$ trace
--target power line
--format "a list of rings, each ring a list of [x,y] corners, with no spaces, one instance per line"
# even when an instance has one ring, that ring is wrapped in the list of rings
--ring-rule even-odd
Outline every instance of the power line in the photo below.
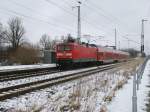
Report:
[[[37,18],[25,15],[12,10],[6,9],[4,9],[0,8],[2,10],[6,11],[10,13],[12,13],[18,16],[22,16],[21,17],[29,19],[33,21],[39,21],[43,23],[45,23],[49,25],[56,26],[54,27],[58,30],[59,29],[61,28],[59,27],[55,27],[59,25],[57,25],[52,23],[51,23],[47,21],[45,21],[41,19],[37,19]],[[60,29],[63,30],[66,28],[61,29],[63,28]],[[60,30],[59,30],[59,31],[60,31]]]
[[[15,11],[10,10],[6,9],[5,8],[6,11],[12,13],[16,15],[18,15],[24,18],[31,19],[29,20],[36,21],[34,20],[39,21],[45,23],[49,25],[55,26],[55,28],[57,29],[61,29],[62,30],[67,29],[68,31],[68,29],[69,28],[64,28],[63,26],[63,29],[59,27],[56,27],[57,26],[59,25],[52,23],[51,23],[47,21],[41,19],[37,19],[37,18],[22,14]],[[74,14],[67,10],[61,6],[56,4],[56,3],[51,1],[52,4],[53,2],[53,5],[58,6],[59,6],[59,8],[63,9],[65,12],[73,16],[78,16]],[[93,26],[93,23],[89,22],[88,21],[84,19],[84,23],[85,22],[91,25],[91,26],[96,28],[97,30],[100,29],[99,27],[95,26]],[[31,10],[33,9],[27,8],[23,6],[25,8],[29,10]],[[73,29],[69,29],[70,30],[71,30]],[[49,0],[45,0],[47,1]],[[133,41],[132,39],[131,41]],[[18,5],[19,5],[19,4],[18,3]],[[37,11],[36,10],[36,12],[37,12]],[[103,29],[103,31],[104,31],[104,30]]]
[[[103,15],[107,18],[112,20],[112,19],[116,21],[116,23],[119,23],[117,22],[122,23],[119,19],[111,14],[107,11],[106,12],[103,8],[99,7],[94,3],[89,0],[90,4],[91,4],[95,7],[92,8],[98,9],[98,10],[103,12],[104,13],[109,15],[107,16],[106,15],[102,14]],[[110,17],[112,18],[108,17],[109,16],[112,16]]]
[[[99,14],[97,15],[100,15],[110,22],[114,21],[113,20],[105,15],[101,13],[98,11],[93,11]],[[87,8],[95,10],[95,9],[96,8],[89,5],[85,4],[83,5],[87,7]]]
[[[61,6],[59,6],[57,4],[53,2],[53,4],[52,1],[50,1],[52,4],[60,8],[63,9],[65,12],[69,12],[69,14],[74,15],[68,11],[70,11],[64,10],[64,8],[61,7]],[[129,39],[131,41],[135,43],[140,44],[136,42],[136,41]],[[104,12],[104,10],[102,8],[99,8],[96,6],[98,9],[102,10]],[[107,16],[103,15],[103,17],[108,18]],[[120,22],[120,20],[116,19],[114,19]],[[116,18],[111,15],[113,18]],[[87,23],[90,23],[86,21]],[[68,5],[70,4],[67,3]],[[46,0],[47,2],[48,0]],[[110,20],[110,19],[109,19]],[[85,21],[85,20],[84,20]],[[99,29],[99,28],[98,29]],[[119,33],[120,34],[120,33]]]
[[[120,20],[108,12],[107,12],[103,9],[100,7],[99,7],[95,4],[89,0],[89,3],[93,5],[95,7],[91,7],[87,5],[86,6],[92,9],[92,8],[96,10],[97,9],[99,10],[95,12],[97,12],[110,21],[116,20],[115,21],[116,25],[117,24],[122,23]],[[111,16],[112,17],[108,17],[107,15],[104,15],[107,14]],[[104,13],[106,13],[104,14],[103,14],[99,12],[102,11]],[[120,23],[118,23],[118,22],[119,22]]]
[[[111,29],[110,28],[109,29],[108,28],[104,30],[105,27],[105,25],[103,25],[102,24],[100,25],[103,28],[103,31],[107,32],[107,34],[111,34],[106,31],[106,30],[109,30],[110,31]],[[111,21],[111,19],[107,18],[105,15],[101,14],[100,12],[99,15],[103,16],[104,18],[109,19],[109,21]],[[86,6],[87,8],[93,9],[94,8],[84,4],[84,6]],[[98,24],[94,22],[95,24]],[[95,11],[96,12],[96,11]],[[111,35],[112,35],[112,34]]]
[[[113,29],[107,28],[107,29],[104,29],[105,26],[101,24],[100,26],[101,26],[101,28],[98,28],[97,26],[96,28],[101,29],[102,28],[102,31],[105,31],[105,34],[107,32],[107,34],[110,34],[110,32]],[[111,22],[113,21],[111,18],[113,17],[110,18],[106,16],[105,15],[97,11],[94,12],[98,12],[99,15],[103,16],[105,18]],[[97,9],[86,4],[85,4],[86,2],[84,2],[84,6],[86,6],[88,9],[90,8],[90,9]],[[70,5],[69,2],[68,2],[64,0],[62,2],[65,2],[66,4]],[[85,20],[86,23],[89,23],[88,21]],[[97,25],[97,23],[94,22],[94,24],[96,24]],[[108,30],[109,30],[109,33],[108,33]],[[111,37],[113,34],[111,34]],[[95,21],[94,19],[93,21]],[[91,22],[90,25],[91,25]],[[93,26],[93,23],[92,23]],[[76,1],[77,1],[77,0]],[[108,24],[107,24],[108,25]],[[107,31],[106,31],[107,30]]]
[[[67,10],[63,7],[54,2],[50,0],[44,0],[47,2],[54,5],[62,10],[67,13],[75,17],[77,17],[77,15],[76,15],[71,12]],[[108,32],[104,30],[104,27],[102,27],[100,28],[100,25],[98,26],[93,25],[93,23],[86,20],[87,19],[82,19],[83,21],[84,22],[88,24],[94,28],[98,30],[99,29],[101,29],[101,30],[106,32],[104,33]],[[96,24],[97,24],[97,23],[96,22]]]
[[[47,2],[59,8],[65,12],[73,16],[78,16],[74,14],[67,10],[63,7],[54,2],[49,0],[44,0]]]
[[[51,23],[47,21],[46,21],[32,17],[30,17],[31,16],[24,15],[15,11],[7,10],[7,11],[15,14],[24,17],[24,18],[28,18],[28,19],[35,19],[41,22],[43,22],[54,26],[58,26],[56,24]],[[74,16],[77,16],[75,14],[69,13],[70,12],[59,6],[59,8],[63,9],[64,11],[67,11],[67,13],[68,13]],[[35,11],[32,9],[31,8],[26,8],[24,5],[21,5],[23,7],[29,10],[31,10],[35,12]],[[53,2],[54,5],[57,5]],[[17,5],[20,5],[17,3]],[[14,2],[16,4],[16,2]],[[71,30],[70,28],[69,30]],[[52,3],[52,2],[51,2]],[[90,24],[90,23],[89,24]],[[68,30],[68,29],[67,29]]]
[[[99,14],[110,21],[114,21],[105,15],[99,12],[100,10],[103,11],[104,13],[109,13],[103,10],[105,10],[99,7],[97,7],[97,5],[94,4],[94,3],[90,2],[90,4],[93,4],[95,7],[92,7],[86,4],[84,4],[87,7],[91,9],[100,9],[98,11],[96,11]],[[116,18],[114,20],[116,20],[116,22],[114,22],[118,24],[119,21],[121,23],[121,21],[112,15],[114,15],[108,14],[111,15],[111,18]],[[140,44],[137,42],[131,39],[128,39],[129,41],[133,42],[133,43]],[[67,3],[68,5],[71,5],[69,3],[64,0],[63,0],[64,2]],[[118,32],[119,34],[122,35]],[[101,25],[102,26],[102,25]],[[127,39],[127,38],[126,38]]]
[[[122,38],[124,38],[130,41],[139,45],[140,45],[140,43],[128,38],[129,37],[122,36]]]
[[[65,12],[75,17],[77,17],[77,15],[76,15],[62,7],[63,6],[60,6],[54,2],[49,0],[44,0],[47,2],[54,5],[59,8],[63,10]],[[86,21],[87,23],[91,25],[91,23],[90,23]],[[83,21],[85,21],[84,19]],[[94,25],[92,25],[92,26],[93,26]]]
[[[41,13],[29,7],[27,7],[24,5],[19,3],[12,0],[10,1],[8,1],[20,7],[22,7],[28,10],[36,13],[40,16],[43,17],[43,13]],[[55,21],[56,18],[51,17],[53,16],[48,16],[44,15],[44,17],[46,17],[48,19],[53,18]],[[66,28],[73,31],[73,30],[69,28],[73,28],[65,25]],[[56,24],[55,23],[55,25],[56,25]]]
[[[110,14],[100,7],[96,7],[98,6],[96,5],[92,2],[89,3],[91,4],[95,7],[90,6],[92,7],[88,6],[90,5],[85,5],[88,7],[92,9],[96,9],[94,10],[98,9],[99,10],[94,12],[96,12],[108,20],[111,21],[115,20],[115,23],[118,24],[120,24],[118,22],[122,23],[122,22],[111,14]],[[109,19],[109,17],[105,15],[107,12],[111,17]],[[105,13],[105,14],[102,14],[100,11],[100,10]],[[118,33],[121,35],[121,33],[119,31]],[[113,18],[115,19],[110,19]],[[109,29],[110,31],[110,28]]]
[[[63,0],[64,4],[65,2],[70,8],[71,4],[64,0]]]

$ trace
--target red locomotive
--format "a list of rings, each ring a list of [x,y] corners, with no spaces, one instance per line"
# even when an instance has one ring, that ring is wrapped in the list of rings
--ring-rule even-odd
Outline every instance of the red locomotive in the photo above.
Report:
[[[111,49],[109,48],[94,45],[86,44],[81,44],[74,42],[65,42],[57,45],[56,53],[57,65],[62,66],[69,65],[84,64],[90,63],[94,63],[98,64],[110,62],[125,61],[129,56],[129,54],[125,52]]]

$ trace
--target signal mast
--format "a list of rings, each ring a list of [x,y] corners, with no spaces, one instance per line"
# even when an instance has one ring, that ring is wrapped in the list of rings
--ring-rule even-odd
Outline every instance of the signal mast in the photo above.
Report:
[[[81,35],[81,16],[80,5],[82,4],[81,1],[78,1],[78,7],[77,5],[78,11],[78,20],[77,33],[77,42],[80,43]]]

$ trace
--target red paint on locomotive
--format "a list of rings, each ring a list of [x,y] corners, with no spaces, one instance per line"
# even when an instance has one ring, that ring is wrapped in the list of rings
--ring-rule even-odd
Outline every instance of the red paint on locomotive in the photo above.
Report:
[[[126,60],[129,56],[129,54],[125,52],[121,51],[119,51],[111,49],[105,47],[93,46],[86,44],[70,43],[62,43],[57,45],[56,55],[57,63],[60,65],[68,64],[73,63],[73,64],[76,63],[95,62],[108,62],[119,61]]]

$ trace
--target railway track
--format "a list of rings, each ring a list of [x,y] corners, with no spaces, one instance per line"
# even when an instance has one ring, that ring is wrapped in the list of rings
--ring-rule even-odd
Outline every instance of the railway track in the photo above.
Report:
[[[36,71],[32,71],[22,72],[23,73],[19,72],[21,73],[16,73],[5,75],[0,75],[0,82],[10,81],[20,79],[31,77],[40,76],[54,73],[58,73],[59,71],[55,69],[46,69],[48,70],[44,70],[38,71],[40,70]]]
[[[12,86],[4,88],[1,88],[0,91],[0,101],[1,101],[12,98],[12,97],[16,97],[30,92],[33,91],[49,87],[49,86],[58,85],[58,84],[73,80],[83,77],[88,76],[95,73],[100,72],[107,70],[114,69],[112,68],[118,67],[123,63],[116,63],[118,64],[113,64],[109,65],[101,66],[94,69],[84,71],[75,73],[67,74],[68,75],[59,76],[47,79],[37,81],[23,84],[19,85]]]
[[[31,69],[19,70],[5,71],[0,71],[0,82],[10,81],[20,79],[31,77],[41,76],[51,74],[61,72],[55,67],[48,67],[44,68],[37,68]]]
[[[59,70],[55,67],[51,67],[53,68],[44,68],[38,69],[40,68],[36,69],[30,69],[32,70],[28,69],[30,70],[26,69],[28,70],[21,70],[13,71],[9,71],[1,72],[0,70],[0,82],[10,81],[20,79],[31,77],[33,77],[45,75],[56,73],[60,72],[61,71],[68,71],[66,70]],[[71,70],[78,69],[79,69],[79,68],[75,68]],[[69,68],[68,70],[70,70]]]
[[[51,74],[60,72],[61,71],[59,70],[55,67],[51,68],[46,68],[36,69],[22,70],[12,71],[0,72],[0,82],[10,81],[20,79],[31,77],[41,76]],[[71,70],[78,69],[79,69],[79,68],[75,68]],[[60,70],[62,71],[68,71],[66,70]],[[70,70],[69,68],[68,70]]]
[[[61,71],[59,70],[55,67],[48,67],[46,68],[42,68],[30,69],[20,70],[6,71],[0,71],[0,82],[10,81],[20,79],[31,77],[33,77],[45,75],[56,73],[60,72]],[[62,71],[68,71],[66,70],[60,70]],[[131,61],[130,59],[127,61]],[[80,68],[75,68],[78,69]]]

